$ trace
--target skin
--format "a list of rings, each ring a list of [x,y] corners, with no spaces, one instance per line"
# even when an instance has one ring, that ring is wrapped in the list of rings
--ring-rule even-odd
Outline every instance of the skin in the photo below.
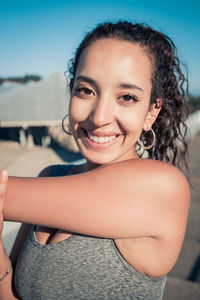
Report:
[[[151,81],[152,66],[148,57],[139,45],[113,39],[103,39],[97,41],[82,53],[79,65],[76,73],[74,87],[72,91],[72,98],[70,106],[70,122],[72,131],[80,150],[87,161],[87,166],[89,170],[99,165],[103,165],[128,159],[132,159],[138,157],[134,146],[141,133],[142,129],[149,131],[158,114],[161,109],[155,109],[155,104],[150,107]],[[101,144],[93,142],[87,138],[88,133],[97,136],[112,136],[116,134],[117,138],[109,143]]]
[[[68,237],[74,232],[114,239],[116,246],[127,261],[137,270],[144,274],[155,277],[163,276],[172,268],[178,257],[184,237],[190,200],[190,192],[188,184],[183,174],[171,165],[157,161],[138,158],[134,146],[141,133],[142,129],[149,131],[161,108],[157,109],[154,104],[150,104],[152,66],[148,56],[139,45],[113,39],[96,41],[82,53],[76,74],[74,86],[71,93],[70,116],[70,124],[76,141],[80,150],[88,162],[80,167],[75,166],[70,172],[77,175],[58,178],[9,178],[8,187],[5,197],[6,179],[1,185],[1,204],[5,200],[3,215],[4,219],[40,225],[35,232],[40,243],[56,243]],[[11,254],[12,261],[15,262],[19,251],[31,225],[23,225]],[[88,135],[105,137],[112,136],[116,137],[110,142],[100,143],[89,140]],[[41,172],[40,176],[48,176],[51,171],[50,167]],[[6,265],[5,253],[2,249],[0,254]],[[10,280],[8,276],[6,289],[9,289]],[[157,99],[157,104],[162,105],[161,99]]]
[[[0,242],[1,240],[0,247],[0,252],[1,268],[2,272],[1,270],[0,276],[2,276],[7,271],[9,266],[10,266],[10,262],[6,252],[3,246],[2,240],[3,222],[4,218],[3,217],[3,209],[4,201],[6,190],[8,178],[8,173],[5,169],[0,172]],[[9,300],[14,299],[18,299],[14,296],[12,286],[12,272],[13,274],[12,268],[11,270],[7,277],[1,282],[0,289],[0,299],[7,299]]]

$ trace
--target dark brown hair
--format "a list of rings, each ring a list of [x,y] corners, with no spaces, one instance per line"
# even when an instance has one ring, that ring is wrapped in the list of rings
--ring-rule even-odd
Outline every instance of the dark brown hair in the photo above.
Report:
[[[185,122],[188,115],[188,111],[184,99],[188,89],[188,82],[186,77],[181,69],[181,65],[177,55],[177,50],[172,40],[164,34],[155,30],[148,26],[143,24],[134,24],[124,21],[120,21],[116,23],[104,23],[99,25],[87,34],[76,51],[74,58],[69,63],[69,70],[70,87],[72,91],[76,72],[80,57],[84,49],[89,46],[97,40],[104,38],[115,38],[119,40],[129,41],[140,45],[149,56],[151,60],[153,68],[152,77],[152,87],[150,104],[156,102],[156,99],[161,98],[163,105],[158,117],[152,127],[156,136],[156,143],[154,147],[148,150],[148,157],[154,159],[172,163],[181,169],[188,170],[187,160],[188,134],[187,126]],[[147,132],[142,132],[143,139],[146,144],[151,144],[151,135]]]

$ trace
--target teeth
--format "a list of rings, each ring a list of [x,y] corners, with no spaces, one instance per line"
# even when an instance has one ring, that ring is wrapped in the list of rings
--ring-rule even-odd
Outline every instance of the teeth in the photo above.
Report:
[[[99,137],[95,136],[91,134],[88,134],[88,138],[93,141],[97,143],[102,143],[100,144],[105,143],[107,143],[115,139],[116,137],[116,135],[111,136]]]

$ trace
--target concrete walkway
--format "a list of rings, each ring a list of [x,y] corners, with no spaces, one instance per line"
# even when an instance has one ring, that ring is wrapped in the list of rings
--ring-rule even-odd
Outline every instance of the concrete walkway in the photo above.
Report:
[[[189,158],[191,171],[190,172],[192,188],[191,189],[191,204],[186,234],[182,250],[178,260],[176,264],[172,270],[168,275],[168,277],[163,299],[166,300],[175,300],[179,299],[184,300],[200,300],[200,133],[199,133],[193,137],[190,147]]]
[[[191,190],[192,200],[189,217],[187,231],[182,251],[178,260],[173,270],[169,273],[163,299],[166,300],[175,300],[179,299],[184,300],[200,300],[200,134],[197,134],[193,139],[191,144],[190,151],[191,179],[193,187]],[[81,158],[76,154],[71,154],[58,149],[54,150],[50,148],[43,148],[36,146],[31,149],[20,148],[19,144],[14,142],[7,142],[0,141],[0,168],[7,168],[10,175],[17,176],[37,176],[41,169],[51,164],[70,162]],[[4,229],[3,238],[8,252],[9,252],[20,224],[6,222]]]

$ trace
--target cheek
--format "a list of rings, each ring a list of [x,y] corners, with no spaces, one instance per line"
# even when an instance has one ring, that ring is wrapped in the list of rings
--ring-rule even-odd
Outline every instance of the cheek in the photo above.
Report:
[[[141,131],[142,131],[145,120],[146,114],[141,112],[133,111],[129,113],[126,113],[126,117],[125,118],[121,118],[120,125],[125,132],[125,133],[130,134],[132,134],[140,136]]]
[[[73,125],[77,123],[85,120],[89,116],[91,108],[89,107],[91,106],[86,103],[83,103],[83,101],[73,100],[73,97],[70,103],[69,112],[70,124]]]

